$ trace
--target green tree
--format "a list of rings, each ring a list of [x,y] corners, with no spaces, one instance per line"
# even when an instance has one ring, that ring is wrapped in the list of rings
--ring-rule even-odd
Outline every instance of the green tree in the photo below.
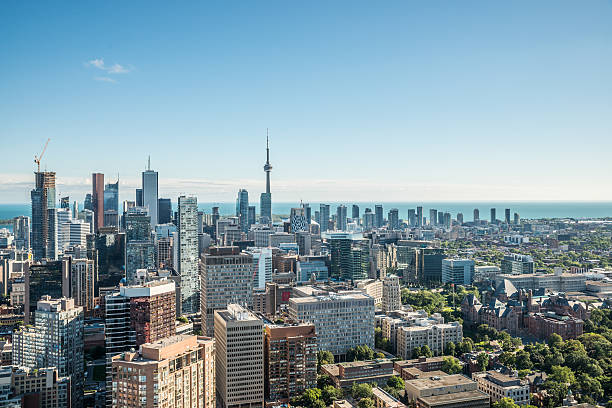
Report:
[[[563,340],[561,336],[555,333],[554,333],[549,337],[548,342],[548,344],[550,348],[560,348],[563,344]]]
[[[511,398],[505,397],[492,404],[492,408],[520,408],[520,406],[514,402]]]
[[[442,367],[442,371],[443,371],[450,375],[459,373],[462,371],[462,367],[458,360],[456,358],[447,356],[443,358]]]
[[[317,388],[323,390],[325,386],[329,385],[334,386],[334,383],[330,376],[326,374],[322,374],[324,375],[319,375],[317,379]]]
[[[328,351],[324,350],[320,350],[322,351],[319,351],[317,356],[318,358],[318,364],[319,366],[329,364],[333,364],[334,362],[334,357],[332,353]]]
[[[351,389],[351,395],[352,395],[354,399],[359,400],[363,398],[370,398],[373,396],[371,384],[364,383],[358,384],[354,382]]]
[[[404,381],[401,377],[397,376],[391,376],[387,381],[387,386],[397,389],[403,389],[404,387]]]
[[[520,370],[523,369],[530,369],[533,367],[533,363],[532,363],[530,358],[530,354],[526,352],[521,350],[515,354],[515,360],[516,368]]]
[[[481,352],[477,357],[477,361],[478,367],[480,371],[486,371],[489,365],[489,356],[487,353]]]
[[[454,342],[449,342],[446,346],[444,350],[444,354],[448,356],[455,356],[456,351],[456,347]]]
[[[421,348],[421,354],[420,356],[428,357],[432,357],[433,355],[432,351],[431,350],[428,345],[423,345]]]
[[[551,373],[548,378],[553,381],[560,383],[570,384],[570,385],[574,384],[576,380],[573,371],[568,367],[556,366],[552,366]]]
[[[358,408],[374,408],[375,406],[375,405],[374,401],[370,398],[362,398],[358,403]]]
[[[316,388],[312,388],[305,390],[299,400],[299,405],[310,408],[319,408],[321,402],[325,403],[321,400],[322,393],[320,389]]]
[[[324,386],[321,392],[322,398],[324,402],[328,405],[332,405],[333,401],[341,399],[343,394],[341,389],[335,387],[331,385],[327,385],[325,386]]]

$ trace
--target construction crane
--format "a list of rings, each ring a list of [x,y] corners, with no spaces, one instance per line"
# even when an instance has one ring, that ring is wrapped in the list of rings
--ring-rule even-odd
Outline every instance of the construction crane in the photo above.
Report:
[[[40,164],[42,157],[44,154],[46,150],[48,144],[50,140],[50,138],[48,138],[39,156],[36,156],[35,154],[34,162],[37,164],[38,168],[38,172],[40,172]]]

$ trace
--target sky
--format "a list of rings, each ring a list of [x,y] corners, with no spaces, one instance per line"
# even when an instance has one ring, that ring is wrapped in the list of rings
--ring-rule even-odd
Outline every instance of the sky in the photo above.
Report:
[[[328,2],[246,1],[190,2],[122,1],[0,2],[0,203],[28,203],[35,168],[34,157],[51,138],[40,168],[57,172],[58,192],[80,201],[91,188],[91,172],[105,172],[107,181],[120,178],[121,199],[133,199],[149,155],[152,168],[159,172],[160,196],[175,198],[180,194],[196,194],[201,202],[232,202],[241,187],[257,198],[264,188],[265,136],[269,127],[271,152],[273,201],[361,201],[612,200],[612,1],[383,1],[337,1]]]

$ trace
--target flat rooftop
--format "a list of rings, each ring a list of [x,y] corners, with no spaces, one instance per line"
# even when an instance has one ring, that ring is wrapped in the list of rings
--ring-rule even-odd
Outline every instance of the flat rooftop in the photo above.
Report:
[[[442,405],[450,403],[456,404],[459,403],[477,400],[489,400],[490,397],[486,394],[482,392],[477,390],[468,391],[435,396],[423,397],[418,398],[425,403],[430,406]]]
[[[473,383],[473,381],[467,377],[463,375],[459,374],[454,375],[438,376],[429,376],[422,378],[411,380],[406,381],[406,383],[419,390],[423,390],[428,389],[444,387],[460,385]]]

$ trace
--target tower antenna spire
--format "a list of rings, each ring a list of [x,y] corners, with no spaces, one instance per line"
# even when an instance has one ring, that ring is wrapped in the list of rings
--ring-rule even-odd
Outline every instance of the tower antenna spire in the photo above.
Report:
[[[148,157],[148,171],[150,171],[150,154]]]

